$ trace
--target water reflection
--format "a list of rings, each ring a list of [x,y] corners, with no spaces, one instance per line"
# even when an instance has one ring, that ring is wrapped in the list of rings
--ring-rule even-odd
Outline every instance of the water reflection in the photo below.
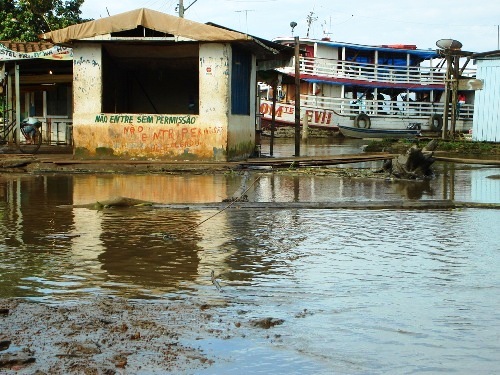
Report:
[[[178,289],[179,285],[208,284],[210,271],[233,278],[233,268],[239,269],[239,281],[252,280],[253,272],[281,272],[276,257],[283,252],[291,257],[289,249],[298,246],[306,237],[303,231],[284,235],[281,229],[298,227],[300,219],[298,212],[260,212],[241,210],[236,213],[211,211],[140,208],[98,211],[75,206],[106,199],[117,195],[162,203],[193,202],[220,202],[224,198],[234,196],[248,187],[249,200],[264,202],[310,201],[314,202],[417,199],[454,199],[463,201],[500,202],[500,179],[487,177],[496,175],[496,169],[482,166],[465,166],[459,169],[455,165],[441,164],[437,168],[437,178],[431,181],[391,182],[379,179],[341,178],[324,175],[292,175],[276,173],[248,173],[242,174],[185,176],[139,175],[4,176],[0,178],[0,233],[2,240],[0,247],[4,260],[0,265],[2,269],[1,294],[5,296],[37,296],[42,298],[56,294],[76,295],[102,289],[99,293],[112,293],[148,296]],[[271,255],[257,260],[258,269],[242,268],[238,262],[247,262],[247,248],[257,253],[260,245]],[[274,228],[278,228],[281,236],[267,235]],[[349,240],[354,240],[364,232],[354,232]],[[49,280],[63,285],[61,289],[49,284]],[[250,239],[240,231],[255,232]],[[167,242],[162,235],[166,233],[172,236]],[[440,222],[433,224],[440,228],[447,223]],[[238,240],[242,236],[246,237],[244,243]],[[377,228],[371,228],[372,237]]]
[[[291,175],[276,173],[251,173],[246,175],[180,176],[61,175],[43,176],[0,175],[0,297],[24,297],[51,302],[80,299],[93,295],[157,298],[175,295],[180,298],[195,296],[209,302],[224,300],[227,315],[242,321],[268,316],[285,319],[285,325],[272,329],[281,339],[272,343],[241,339],[240,345],[258,347],[259,363],[250,355],[256,351],[231,352],[232,345],[221,345],[216,355],[229,360],[220,360],[209,373],[231,373],[242,367],[252,373],[267,372],[257,366],[263,362],[276,373],[293,373],[298,365],[302,373],[388,373],[437,372],[474,373],[478,367],[489,373],[498,365],[498,344],[495,336],[500,324],[497,302],[499,292],[500,234],[494,229],[500,218],[498,210],[367,210],[231,209],[220,212],[212,210],[176,210],[150,207],[98,210],[75,206],[118,195],[161,202],[218,202],[247,187],[250,201],[312,201],[430,199],[452,199],[500,203],[498,179],[488,177],[498,175],[497,169],[478,166],[453,167],[437,165],[437,179],[424,183],[390,183],[382,180],[341,178],[324,175]],[[213,269],[226,293],[220,294],[211,284],[210,273]],[[248,355],[242,364],[233,360]],[[276,358],[282,367],[273,368]]]

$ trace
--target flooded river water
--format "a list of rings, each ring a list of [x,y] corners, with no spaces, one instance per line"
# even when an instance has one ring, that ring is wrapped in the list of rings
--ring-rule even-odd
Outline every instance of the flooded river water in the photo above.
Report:
[[[479,165],[455,165],[436,163],[438,177],[428,183],[389,183],[382,180],[342,178],[328,175],[294,175],[256,171],[245,174],[209,175],[0,175],[0,298],[20,297],[53,304],[82,300],[96,295],[156,300],[199,298],[218,308],[218,312],[229,319],[249,320],[268,316],[284,321],[260,335],[251,332],[231,339],[192,338],[207,354],[219,358],[211,367],[197,372],[204,374],[401,374],[422,373],[491,374],[500,372],[500,230],[500,211],[492,209],[413,210],[228,209],[216,215],[216,210],[177,210],[160,207],[97,210],[74,207],[118,195],[161,203],[195,202],[219,202],[248,187],[248,200],[259,202],[428,199],[453,199],[461,201],[500,203],[500,169]],[[215,288],[211,276],[212,269],[223,292]]]

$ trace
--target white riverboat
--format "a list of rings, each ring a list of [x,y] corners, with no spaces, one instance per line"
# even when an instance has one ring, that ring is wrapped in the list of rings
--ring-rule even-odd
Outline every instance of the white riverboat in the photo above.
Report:
[[[405,129],[409,127],[418,128],[424,131],[438,131],[442,129],[445,98],[444,92],[445,88],[446,67],[443,59],[435,49],[422,50],[413,45],[387,45],[371,46],[312,39],[300,39],[301,56],[299,61],[301,86],[300,90],[301,124],[305,120],[310,127],[337,129],[341,125],[363,128],[382,129]],[[295,66],[293,61],[290,65],[278,69],[279,75],[275,116],[276,125],[293,125],[295,121]],[[459,92],[458,114],[455,129],[459,132],[468,132],[472,126],[474,99],[474,90]],[[263,129],[269,128],[272,118],[272,89],[263,89],[261,93],[260,109]],[[294,38],[278,38],[273,41],[283,44],[293,46]],[[462,69],[462,77],[475,78],[475,69]]]

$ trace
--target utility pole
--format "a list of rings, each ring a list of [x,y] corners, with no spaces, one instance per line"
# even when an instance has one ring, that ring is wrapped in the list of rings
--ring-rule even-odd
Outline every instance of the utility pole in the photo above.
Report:
[[[179,0],[179,1],[178,5],[176,9],[178,12],[180,18],[184,18],[184,14],[192,5],[198,1],[199,0],[194,0],[189,6],[185,7],[184,6],[184,2],[183,0]]]
[[[295,35],[294,39],[295,65],[295,156],[298,157],[300,156],[300,121],[301,117],[300,110],[300,57],[300,50],[299,37]]]
[[[184,10],[183,0],[179,0],[178,9],[178,13],[180,18],[184,18],[184,12],[185,8]]]

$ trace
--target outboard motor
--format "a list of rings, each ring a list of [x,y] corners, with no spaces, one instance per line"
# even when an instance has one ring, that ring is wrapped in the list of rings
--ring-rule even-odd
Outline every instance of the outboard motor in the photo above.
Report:
[[[406,128],[410,130],[421,130],[421,124],[419,123],[409,123]]]

